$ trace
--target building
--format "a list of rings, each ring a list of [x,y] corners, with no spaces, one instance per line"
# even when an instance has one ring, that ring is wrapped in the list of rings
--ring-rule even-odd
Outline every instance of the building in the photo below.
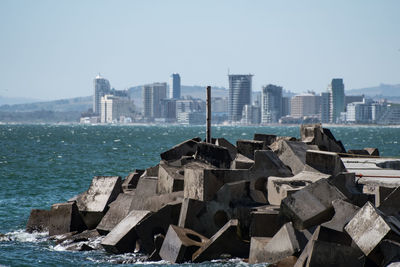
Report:
[[[345,95],[345,106],[346,108],[349,103],[358,102],[364,102],[364,95],[349,95],[351,96]]]
[[[206,103],[204,100],[198,99],[189,98],[187,99],[181,99],[176,101],[176,114],[177,122],[183,124],[204,124],[206,119]]]
[[[372,120],[371,106],[369,103],[361,102],[352,102],[347,105],[346,118],[346,122],[351,123],[365,123],[363,124],[370,123]]]
[[[120,118],[131,117],[134,113],[134,106],[132,101],[128,98],[124,97],[120,97],[112,95],[106,95],[101,98],[101,103],[100,107],[101,113],[101,123],[109,123],[120,122]]]
[[[198,112],[195,111],[191,112],[182,112],[178,114],[177,115],[177,122],[181,124],[190,125],[204,125],[206,122],[206,113],[204,112]]]
[[[168,97],[171,98],[176,99],[180,99],[181,97],[181,79],[179,74],[177,73],[175,73],[170,76],[169,87],[169,92]]]
[[[152,84],[145,85],[144,84],[142,93],[143,101],[143,114],[144,118],[148,120],[152,120],[156,118],[161,118],[162,116],[161,109],[162,111],[161,105],[161,101],[162,99],[166,99],[167,88],[167,84],[165,83],[154,83]]]
[[[266,86],[263,86],[262,91],[262,95],[261,118],[261,123],[264,124],[273,123],[277,123],[281,117],[282,111],[282,87],[270,84]]]
[[[243,108],[246,104],[251,105],[252,83],[252,76],[254,76],[250,74],[248,75],[228,75],[229,79],[229,98],[228,102],[229,102],[228,108],[229,120],[231,122],[238,122],[241,120]]]
[[[229,102],[227,97],[212,97],[211,99],[212,113],[228,113],[228,108]]]
[[[260,124],[261,120],[261,108],[257,106],[251,105],[245,105],[243,108],[241,123],[245,125],[253,125]]]
[[[340,118],[340,114],[345,111],[345,99],[344,88],[343,79],[341,79],[335,78],[337,79],[332,79],[332,81],[328,88],[328,90],[330,94],[330,122],[333,123],[337,123]]]
[[[165,119],[165,122],[175,122],[176,120],[176,99],[162,99],[161,102],[161,117]]]
[[[291,98],[289,97],[282,97],[282,112],[281,117],[283,117],[289,115],[290,115],[291,109]]]
[[[320,95],[320,122],[323,123],[329,123],[330,121],[330,93],[328,92],[322,92]]]
[[[101,103],[101,98],[110,93],[110,82],[106,79],[100,76],[100,75],[101,74],[97,75],[93,82],[94,84],[93,106],[93,113],[99,115],[101,111],[100,107]]]
[[[317,115],[320,113],[321,100],[321,97],[314,94],[313,94],[307,93],[309,94],[303,94],[294,96],[291,100],[291,111],[290,113],[292,117],[299,118],[306,116],[310,116]]]

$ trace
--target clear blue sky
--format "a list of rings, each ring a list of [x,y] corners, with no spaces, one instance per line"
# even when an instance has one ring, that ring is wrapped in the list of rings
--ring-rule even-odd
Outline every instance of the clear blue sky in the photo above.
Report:
[[[170,73],[179,72],[185,85],[203,85],[228,86],[227,72],[229,67],[231,73],[254,73],[253,90],[259,90],[263,84],[275,83],[295,92],[302,92],[307,90],[324,91],[332,78],[339,77],[344,78],[346,90],[377,85],[381,83],[400,84],[400,1],[347,1],[214,1],[151,1],[119,1],[84,1],[0,0],[0,96],[51,99],[91,95],[93,90],[93,78],[100,72],[117,89],[158,81],[167,81]]]

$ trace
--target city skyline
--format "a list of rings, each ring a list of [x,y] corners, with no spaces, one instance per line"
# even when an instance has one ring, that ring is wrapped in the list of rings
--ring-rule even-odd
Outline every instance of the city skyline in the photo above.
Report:
[[[226,74],[231,73],[254,73],[253,90],[258,92],[265,84],[278,84],[285,89],[298,93],[310,90],[321,92],[326,90],[329,80],[335,77],[342,77],[346,82],[346,89],[357,89],[382,83],[399,85],[400,53],[400,37],[398,30],[400,19],[397,14],[400,7],[400,1],[377,2],[373,1],[339,1],[331,2],[309,1],[300,3],[293,1],[282,3],[267,1],[203,1],[199,3],[180,1],[56,1],[5,1],[0,1],[0,47],[2,82],[0,86],[0,96],[11,97],[29,97],[43,99],[56,99],[92,95],[92,78],[99,72],[113,82],[113,87],[121,89],[156,81],[167,81],[171,73],[180,73],[184,85],[208,85],[228,88]],[[140,40],[153,40],[153,42],[144,42]],[[166,40],[161,46],[160,40]]]

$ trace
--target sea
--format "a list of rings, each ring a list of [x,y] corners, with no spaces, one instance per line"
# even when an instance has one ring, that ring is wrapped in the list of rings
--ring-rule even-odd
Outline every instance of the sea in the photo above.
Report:
[[[136,169],[145,169],[160,162],[160,153],[185,140],[195,137],[205,138],[205,126],[181,126],[131,125],[127,126],[109,125],[58,125],[0,124],[0,266],[114,266],[118,263],[139,266],[166,266],[168,262],[143,262],[141,255],[135,254],[111,255],[102,250],[97,251],[77,252],[68,251],[48,238],[46,233],[28,233],[24,231],[31,209],[49,209],[53,203],[64,202],[87,189],[93,177],[99,175],[115,175],[124,177]],[[389,157],[400,157],[400,127],[364,126],[329,126],[336,139],[341,140],[347,149],[361,149],[365,147],[378,147],[382,156]],[[255,133],[260,133],[299,137],[299,126],[268,126],[264,127],[224,126],[212,126],[212,137],[223,137],[235,144],[237,139],[252,139]],[[183,264],[178,266],[247,266],[248,264],[238,259],[232,259],[195,264]]]

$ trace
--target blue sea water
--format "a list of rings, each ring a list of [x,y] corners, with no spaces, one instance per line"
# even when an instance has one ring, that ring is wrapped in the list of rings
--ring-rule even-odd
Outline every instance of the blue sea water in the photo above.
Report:
[[[73,125],[0,125],[0,265],[11,266],[66,266],[111,265],[124,259],[135,258],[131,255],[123,255],[117,256],[109,255],[103,251],[75,252],[66,251],[57,246],[43,234],[28,234],[24,230],[31,209],[49,209],[52,204],[65,201],[88,188],[94,175],[118,175],[124,177],[136,168],[142,169],[156,164],[160,161],[159,154],[178,143],[197,136],[205,138],[205,127],[190,126],[95,126]],[[382,156],[400,156],[400,127],[330,127],[332,132],[336,138],[341,140],[347,149],[358,149],[366,147],[379,147]],[[252,127],[224,127],[212,127],[212,137],[223,137],[234,143],[239,139],[252,139],[255,132],[299,137],[299,127],[290,126]],[[210,262],[195,266],[235,266],[248,264],[235,260],[226,262]],[[165,262],[146,264],[138,261],[137,265],[165,265]]]

